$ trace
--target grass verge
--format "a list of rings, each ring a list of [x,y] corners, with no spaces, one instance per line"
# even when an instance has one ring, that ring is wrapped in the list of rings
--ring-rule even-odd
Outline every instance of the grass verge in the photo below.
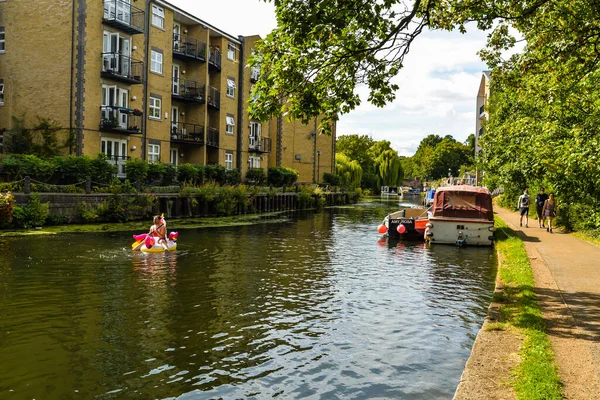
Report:
[[[573,232],[570,234],[581,240],[588,242],[597,246],[600,247],[600,238],[591,235],[585,232]]]
[[[517,329],[524,338],[520,352],[521,361],[513,371],[515,378],[512,384],[518,399],[534,400],[538,399],[543,400],[563,399],[563,393],[550,341],[546,333],[546,327],[534,290],[535,285],[532,269],[523,243],[516,233],[511,229],[500,219],[496,217],[497,237],[497,248],[501,255],[499,269],[499,276],[504,286],[504,291],[494,300],[501,304],[499,324],[495,324],[494,329]]]

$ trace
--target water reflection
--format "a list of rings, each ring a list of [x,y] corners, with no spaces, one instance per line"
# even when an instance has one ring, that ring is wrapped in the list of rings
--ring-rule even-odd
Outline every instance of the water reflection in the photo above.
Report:
[[[495,263],[493,250],[463,249],[414,243],[380,241],[375,228],[395,204],[364,203],[357,207],[313,213],[290,214],[289,222],[243,227],[181,231],[178,251],[152,254],[130,252],[128,234],[60,235],[42,242],[28,237],[2,241],[0,272],[0,360],[0,398],[11,392],[20,397],[72,397],[76,390],[81,397],[196,398],[423,398],[451,398],[474,336],[483,318],[493,288]]]

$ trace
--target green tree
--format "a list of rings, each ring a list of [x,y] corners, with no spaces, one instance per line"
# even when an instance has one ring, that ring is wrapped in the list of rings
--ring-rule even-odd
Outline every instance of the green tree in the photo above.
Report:
[[[347,187],[354,189],[360,186],[362,179],[363,171],[360,165],[357,160],[352,160],[347,156],[343,154],[339,153],[336,156],[336,163],[335,165],[336,175],[340,177],[341,185]]]
[[[375,169],[377,176],[377,190],[379,191],[382,186],[400,186],[404,177],[401,165],[401,162],[396,151],[392,150],[386,150],[380,154],[375,161]]]
[[[360,165],[364,171],[371,171],[374,159],[369,155],[368,151],[375,142],[372,138],[366,135],[360,135],[354,134],[352,135],[347,135],[339,136],[336,140],[336,153],[342,153],[347,156],[352,160],[356,160]]]

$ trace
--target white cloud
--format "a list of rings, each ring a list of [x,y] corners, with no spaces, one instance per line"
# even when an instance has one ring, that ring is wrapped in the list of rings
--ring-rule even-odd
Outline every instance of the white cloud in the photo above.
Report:
[[[365,87],[356,88],[362,99],[362,105],[349,114],[341,116],[337,129],[339,135],[356,133],[370,135],[376,140],[389,140],[394,148],[402,155],[412,155],[423,137],[430,134],[451,135],[463,142],[475,130],[476,106],[476,96],[482,72],[486,67],[477,55],[477,51],[485,47],[486,33],[473,29],[464,35],[457,32],[433,31],[426,32],[416,39],[405,61],[404,67],[394,80],[400,87],[395,101],[381,109],[367,103],[368,91]],[[208,4],[194,0],[169,0],[174,5],[189,12],[233,36],[258,34],[264,37],[276,26],[276,22],[273,3],[256,0],[223,0]]]

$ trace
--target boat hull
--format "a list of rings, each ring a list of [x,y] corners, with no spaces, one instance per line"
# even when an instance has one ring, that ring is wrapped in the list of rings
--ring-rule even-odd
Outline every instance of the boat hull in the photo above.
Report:
[[[432,244],[452,244],[462,246],[491,246],[494,242],[494,221],[464,218],[440,217],[429,217],[429,226],[426,233],[427,240]]]

